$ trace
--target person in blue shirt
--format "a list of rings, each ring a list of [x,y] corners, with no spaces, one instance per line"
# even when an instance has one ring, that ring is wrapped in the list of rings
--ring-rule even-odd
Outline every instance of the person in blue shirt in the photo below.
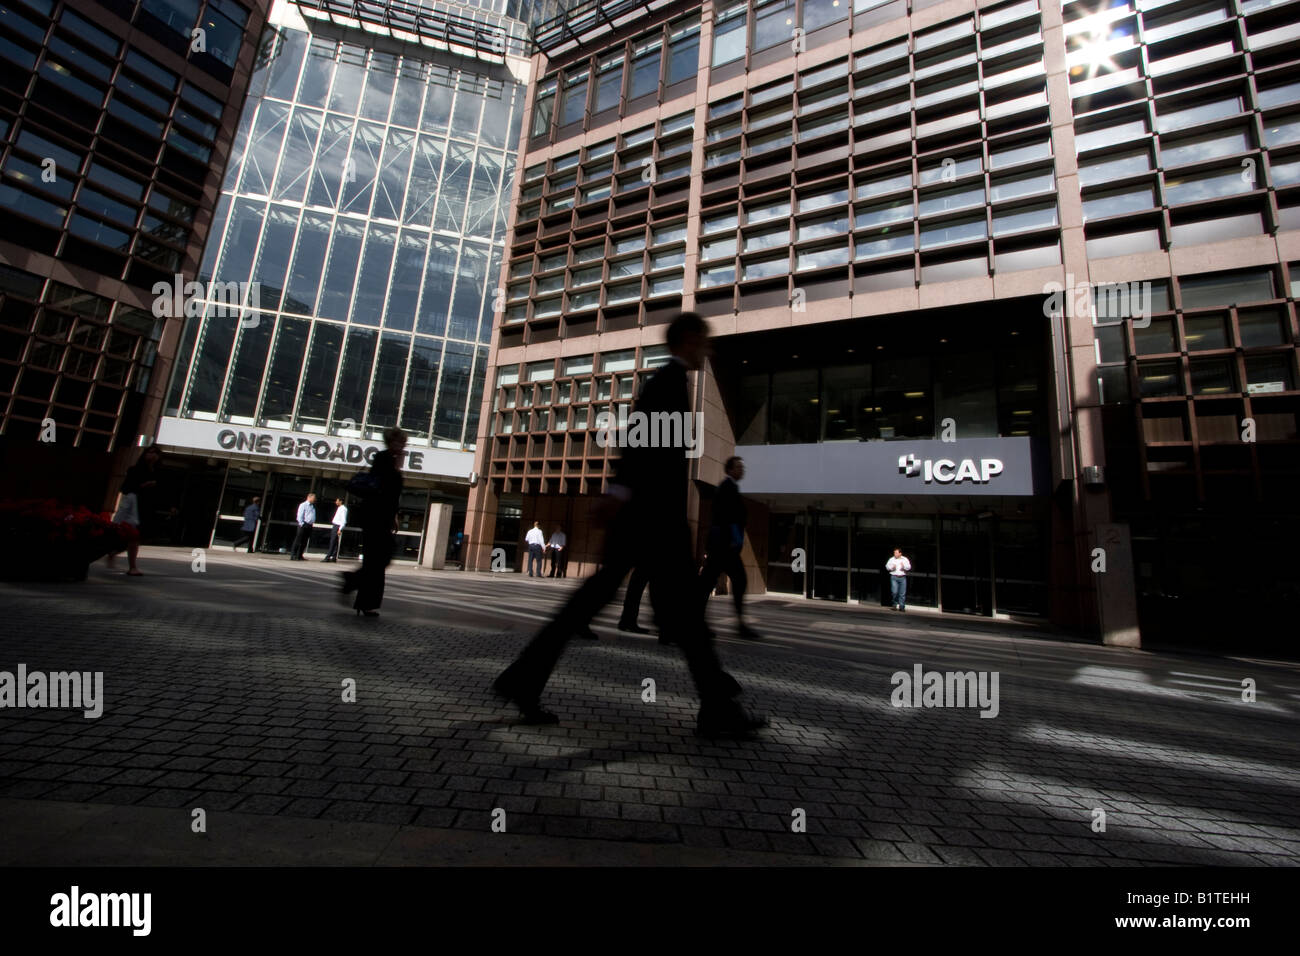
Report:
[[[297,530],[291,552],[291,560],[305,560],[304,554],[316,516],[315,501],[316,495],[310,492],[299,506],[296,514]]]
[[[248,542],[248,552],[253,553],[255,549],[255,534],[260,515],[260,496],[254,496],[248,506],[244,510],[240,536],[233,542],[233,548],[238,549],[244,542]]]

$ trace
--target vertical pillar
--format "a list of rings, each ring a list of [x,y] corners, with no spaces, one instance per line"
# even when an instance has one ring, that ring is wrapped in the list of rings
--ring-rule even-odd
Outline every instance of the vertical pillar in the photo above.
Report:
[[[452,504],[447,503],[435,503],[430,506],[429,518],[426,530],[424,555],[422,567],[432,570],[439,570],[445,567],[445,560],[453,512]]]

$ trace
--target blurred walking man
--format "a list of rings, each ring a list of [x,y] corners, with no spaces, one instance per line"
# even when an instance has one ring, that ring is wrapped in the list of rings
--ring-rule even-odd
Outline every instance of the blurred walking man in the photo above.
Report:
[[[645,443],[626,447],[602,505],[615,512],[607,528],[604,559],[599,570],[582,585],[559,613],[494,682],[493,691],[519,708],[526,723],[556,723],[558,718],[541,707],[540,696],[569,639],[612,599],[627,572],[635,565],[644,567],[649,577],[652,603],[664,631],[672,635],[684,653],[700,699],[697,735],[747,737],[767,723],[746,713],[736,699],[742,689],[722,668],[703,620],[687,519],[689,472],[684,443]],[[708,324],[696,313],[682,313],[668,326],[667,343],[672,358],[648,380],[637,401],[635,411],[685,419],[691,412],[688,372],[702,368],[709,353]]]
[[[733,456],[724,465],[726,477],[717,487],[714,498],[711,525],[708,537],[706,562],[701,573],[702,598],[706,603],[723,572],[729,577],[741,637],[748,640],[757,640],[760,636],[744,622],[743,601],[747,586],[747,577],[742,557],[742,553],[747,517],[745,505],[739,490],[739,482],[743,479],[745,471],[743,459]]]

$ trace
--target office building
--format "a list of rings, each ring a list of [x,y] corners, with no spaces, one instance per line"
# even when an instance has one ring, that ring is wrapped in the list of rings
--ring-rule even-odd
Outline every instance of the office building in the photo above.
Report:
[[[293,540],[295,508],[309,490],[318,493],[318,548],[323,551],[335,497],[345,497],[346,481],[382,443],[383,429],[398,425],[410,435],[400,516],[398,559],[455,560],[473,461],[495,294],[528,76],[526,11],[505,12],[503,5],[276,3],[263,44],[262,66],[253,76],[198,277],[204,287],[252,289],[257,307],[226,309],[220,296],[208,295],[205,314],[187,320],[158,431],[157,442],[185,465],[191,541],[225,545],[237,536],[244,508],[254,495],[263,498],[257,548],[284,552]],[[355,556],[361,533],[348,529],[342,554]]]
[[[518,564],[522,534],[534,521],[567,527],[576,574],[599,560],[600,530],[589,519],[617,451],[598,439],[599,413],[615,416],[663,357],[663,325],[681,308],[703,312],[717,335],[712,366],[695,377],[706,440],[692,475],[716,483],[731,453],[747,458],[751,521],[746,553],[754,586],[813,598],[887,604],[883,565],[896,545],[913,558],[911,603],[964,613],[1034,616],[1117,645],[1155,639],[1240,645],[1268,635],[1233,623],[1286,610],[1297,588],[1290,551],[1299,531],[1295,299],[1300,243],[1300,3],[1274,0],[909,0],[742,0],[729,2],[579,5],[541,24],[500,285],[505,291],[491,345],[470,511],[471,567],[489,568],[494,553]],[[708,501],[692,497],[701,545]]]
[[[107,494],[157,420],[182,322],[154,314],[154,284],[196,271],[209,233],[221,180],[269,4],[264,0],[3,0],[0,4],[0,198],[5,224],[0,245],[0,496],[65,497],[102,507]]]

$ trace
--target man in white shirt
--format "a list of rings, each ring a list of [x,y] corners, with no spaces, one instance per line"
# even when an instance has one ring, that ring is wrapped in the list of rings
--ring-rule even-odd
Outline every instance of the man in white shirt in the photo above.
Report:
[[[291,560],[305,560],[304,554],[316,516],[315,501],[316,497],[314,493],[309,493],[304,501],[299,505],[296,516],[297,530],[291,552]]]
[[[348,509],[342,498],[335,498],[336,509],[331,522],[331,537],[330,546],[326,556],[321,561],[326,562],[337,562],[338,555],[341,542],[341,535],[347,522],[348,514]]]
[[[886,569],[890,575],[891,593],[891,603],[895,609],[901,612],[905,611],[905,604],[907,584],[907,574],[911,569],[911,564],[909,559],[903,555],[900,549],[894,548],[892,557],[887,561]]]
[[[566,577],[567,559],[567,536],[563,530],[558,528],[553,533],[547,545],[550,567],[549,578],[562,578]]]
[[[533,568],[535,563],[537,570],[536,576],[542,576],[543,572],[542,562],[546,539],[540,527],[540,522],[534,522],[533,527],[527,532],[525,541],[528,549],[528,576],[534,576]]]

